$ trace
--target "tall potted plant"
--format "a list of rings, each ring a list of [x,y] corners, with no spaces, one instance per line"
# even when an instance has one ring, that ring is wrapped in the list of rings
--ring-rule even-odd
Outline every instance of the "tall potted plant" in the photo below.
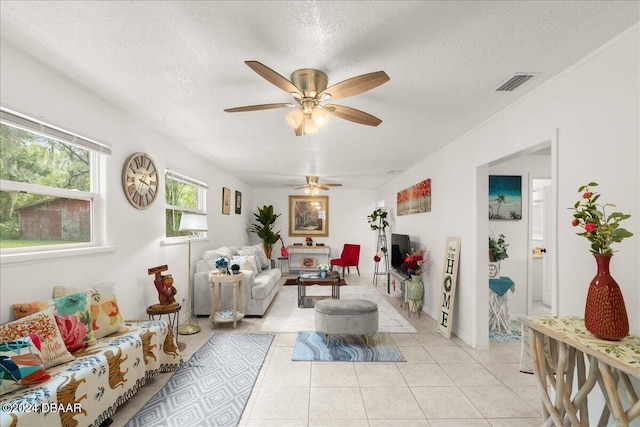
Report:
[[[256,233],[259,238],[263,241],[263,247],[266,255],[270,260],[273,246],[280,238],[279,231],[274,233],[273,229],[275,222],[280,215],[281,214],[275,214],[273,205],[266,205],[261,208],[259,207],[257,213],[253,213],[256,221],[255,223],[251,225],[251,231]]]

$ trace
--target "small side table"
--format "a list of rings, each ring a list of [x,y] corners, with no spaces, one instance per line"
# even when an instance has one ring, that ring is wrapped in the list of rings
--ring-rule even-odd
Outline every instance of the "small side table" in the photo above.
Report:
[[[233,322],[233,327],[236,328],[237,322],[244,318],[245,314],[241,311],[243,307],[242,287],[244,275],[243,273],[228,275],[222,275],[210,273],[211,301],[211,307],[212,311],[210,318],[213,328],[218,323],[228,323]],[[222,285],[233,285],[233,299],[230,316],[225,316],[221,315],[222,311]]]
[[[489,279],[489,285],[490,289],[489,294],[489,323],[490,331],[503,331],[509,333],[511,332],[511,324],[508,312],[508,296],[507,291],[515,292],[515,284],[509,277],[503,276],[498,279]]]
[[[164,307],[160,305],[153,305],[148,307],[146,311],[150,320],[155,320],[157,315],[158,320],[162,320],[162,316],[166,314],[169,325],[174,331],[174,336],[179,350],[181,351],[186,348],[186,344],[177,341],[178,339],[178,333],[179,313],[181,309],[181,304],[176,304],[178,305]]]
[[[289,271],[289,257],[287,256],[280,256],[279,258],[278,256],[279,266],[279,267],[282,273],[284,274],[283,265],[283,263],[286,263],[287,270],[286,272],[288,275]]]

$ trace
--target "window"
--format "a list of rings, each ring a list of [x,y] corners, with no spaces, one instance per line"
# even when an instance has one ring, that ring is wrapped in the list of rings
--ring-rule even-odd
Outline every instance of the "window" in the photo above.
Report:
[[[191,232],[183,231],[179,231],[180,222],[183,212],[206,213],[206,195],[208,187],[206,184],[173,171],[167,170],[165,174],[166,216],[166,238],[187,236]],[[199,235],[204,236],[203,231]]]
[[[100,240],[97,232],[99,195],[98,174],[99,157],[111,152],[107,146],[5,109],[0,109],[0,248],[3,253],[34,252],[45,250],[92,246],[98,246]]]

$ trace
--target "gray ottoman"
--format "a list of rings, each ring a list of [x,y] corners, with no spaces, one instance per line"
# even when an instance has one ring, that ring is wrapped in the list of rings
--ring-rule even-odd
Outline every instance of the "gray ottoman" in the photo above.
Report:
[[[363,335],[367,346],[369,346],[369,336],[378,332],[378,308],[376,303],[366,300],[340,299],[325,299],[316,302],[314,307],[315,311],[315,326],[316,330],[326,334],[326,342],[328,348],[330,341],[330,335]]]

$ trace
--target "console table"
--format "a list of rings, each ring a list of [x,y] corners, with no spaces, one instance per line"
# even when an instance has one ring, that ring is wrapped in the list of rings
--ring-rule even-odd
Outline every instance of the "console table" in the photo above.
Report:
[[[614,418],[616,426],[626,426],[640,414],[640,402],[630,378],[640,379],[640,338],[631,335],[620,341],[607,341],[598,339],[585,329],[583,318],[571,317],[540,316],[522,319],[524,325],[528,331],[530,348],[536,382],[541,393],[543,405],[542,409],[545,426],[554,425],[590,426],[587,397],[597,383],[605,398],[606,402],[598,422],[592,425],[607,426],[610,416]],[[629,408],[624,409],[617,386],[625,389]],[[548,386],[556,393],[553,401]]]
[[[293,245],[287,247],[289,255],[289,271],[293,273],[302,270],[307,270],[315,268],[319,264],[329,264],[330,260],[330,247],[326,246],[307,246]],[[315,265],[310,265],[306,266],[302,265],[302,258],[315,258]]]

